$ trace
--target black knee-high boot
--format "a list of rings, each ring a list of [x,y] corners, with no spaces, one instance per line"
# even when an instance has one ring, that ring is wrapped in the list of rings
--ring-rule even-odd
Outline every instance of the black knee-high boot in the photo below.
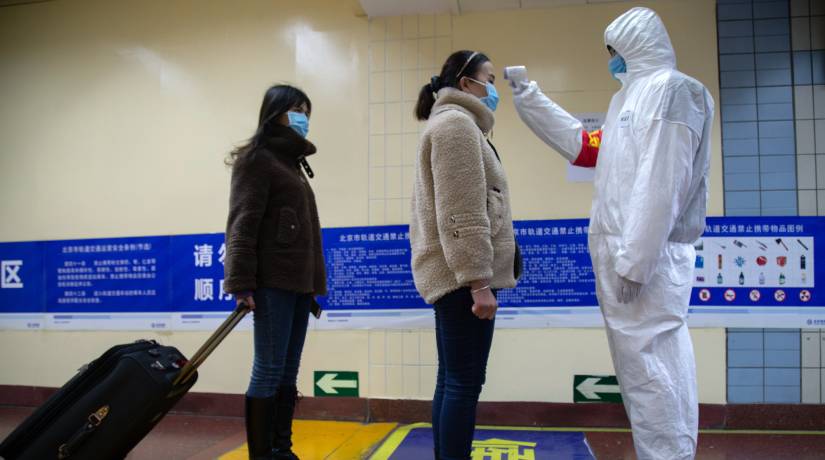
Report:
[[[297,398],[297,389],[295,385],[279,386],[276,402],[276,412],[274,420],[274,427],[273,450],[274,458],[281,460],[299,460],[296,454],[291,450],[292,444],[291,440],[293,419]]]
[[[273,421],[276,417],[276,397],[264,398],[255,398],[246,396],[245,401],[245,422],[248,448],[250,460],[270,460],[274,458],[273,453]]]

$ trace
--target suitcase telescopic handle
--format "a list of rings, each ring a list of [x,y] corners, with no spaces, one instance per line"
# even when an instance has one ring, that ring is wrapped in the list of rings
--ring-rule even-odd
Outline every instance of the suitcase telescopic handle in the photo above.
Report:
[[[184,366],[172,384],[176,386],[186,382],[194,376],[198,368],[210,355],[251,309],[247,303],[242,301],[227,318],[207,340]]]

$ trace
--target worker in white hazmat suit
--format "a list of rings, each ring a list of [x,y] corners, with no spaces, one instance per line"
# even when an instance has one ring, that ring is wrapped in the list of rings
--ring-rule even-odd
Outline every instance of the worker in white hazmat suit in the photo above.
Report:
[[[507,68],[506,76],[514,90],[514,101],[519,115],[537,136],[575,165],[596,168],[589,234],[589,248],[596,278],[597,296],[604,316],[610,348],[626,410],[632,426],[635,449],[639,459],[690,459],[695,457],[698,423],[698,408],[694,352],[686,321],[691,292],[695,257],[694,243],[701,235],[705,226],[711,130],[714,108],[712,97],[701,83],[677,70],[674,52],[663,22],[654,11],[646,8],[633,8],[612,22],[605,31],[605,42],[611,55],[608,68],[623,85],[611,101],[602,131],[587,133],[580,122],[543,94],[536,83],[527,81],[524,67]]]

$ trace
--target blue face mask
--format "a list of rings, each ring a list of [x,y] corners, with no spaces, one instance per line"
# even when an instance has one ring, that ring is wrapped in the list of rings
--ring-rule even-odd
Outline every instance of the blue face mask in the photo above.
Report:
[[[491,111],[495,112],[496,109],[499,102],[499,96],[495,87],[491,82],[484,83],[475,79],[467,77],[468,79],[486,87],[487,95],[479,100],[488,107]]]
[[[622,56],[617,54],[611,58],[608,63],[609,70],[614,79],[618,79],[615,75],[622,73],[626,73],[626,63]]]
[[[289,127],[296,131],[298,134],[305,138],[307,136],[309,128],[309,120],[306,114],[304,113],[290,111],[288,114],[289,123]]]
[[[492,111],[495,112],[496,109],[499,102],[499,96],[495,87],[493,84],[488,82],[486,85],[488,95],[480,100]]]

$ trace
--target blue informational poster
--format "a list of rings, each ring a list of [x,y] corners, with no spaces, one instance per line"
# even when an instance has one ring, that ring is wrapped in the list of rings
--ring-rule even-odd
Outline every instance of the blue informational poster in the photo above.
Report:
[[[225,250],[223,233],[208,234],[11,243],[0,243],[0,327],[22,329],[210,329],[232,309],[235,300],[223,291]],[[825,219],[817,217],[732,217],[708,219],[704,235],[697,242],[690,321],[693,326],[722,327],[825,327],[825,294],[816,289],[825,283],[816,267],[822,256]],[[312,328],[403,328],[432,327],[433,311],[419,296],[411,274],[409,230],[405,225],[323,229],[323,238],[329,289],[328,295],[318,299],[325,311],[321,319],[313,320]],[[498,327],[600,327],[602,323],[587,246],[588,219],[515,222],[515,232],[524,259],[524,273],[517,288],[499,291]]]
[[[691,302],[692,310],[700,325],[733,323],[738,326],[753,327],[820,327],[825,325],[821,307],[825,304],[822,291],[815,288],[825,286],[824,273],[815,271],[815,266],[822,256],[821,244],[825,235],[825,220],[817,217],[732,217],[728,218],[709,218],[703,237],[697,242],[693,292]]]
[[[171,265],[170,269],[171,283],[171,303],[180,312],[201,312],[230,311],[234,305],[233,297],[223,291],[224,265],[226,248],[223,233],[185,235],[172,237],[170,243]]]
[[[325,229],[323,233],[324,254],[328,273],[328,296],[320,299],[320,303],[325,310],[355,310],[418,309],[427,307],[414,286],[410,264],[411,253],[409,237],[409,230],[407,226],[384,226],[382,227],[364,227]]]
[[[139,237],[68,241],[50,241],[44,243],[43,264],[45,279],[45,311],[51,313],[92,312],[142,312],[165,311],[169,308],[169,237]]]
[[[0,327],[19,329],[43,329],[45,319],[43,315],[46,291],[45,286],[45,271],[43,265],[43,243],[37,242],[22,242],[20,243],[0,243],[0,315],[5,316],[0,321]],[[10,313],[14,315],[5,315]]]
[[[501,307],[507,307],[561,306],[568,307],[597,305],[595,289],[595,278],[590,261],[587,238],[588,220],[584,219],[575,220],[531,221],[515,222],[514,231],[521,250],[524,266],[524,272],[516,289],[502,290],[498,297]]]
[[[781,219],[773,220],[763,219],[761,224],[754,224],[746,219],[727,219],[722,223],[712,223],[696,246],[695,278],[692,305],[719,304],[722,299],[727,306],[805,306],[811,304],[821,304],[822,294],[813,289],[816,283],[814,267],[819,248],[814,244],[814,233],[806,229],[806,223],[787,224]]]

